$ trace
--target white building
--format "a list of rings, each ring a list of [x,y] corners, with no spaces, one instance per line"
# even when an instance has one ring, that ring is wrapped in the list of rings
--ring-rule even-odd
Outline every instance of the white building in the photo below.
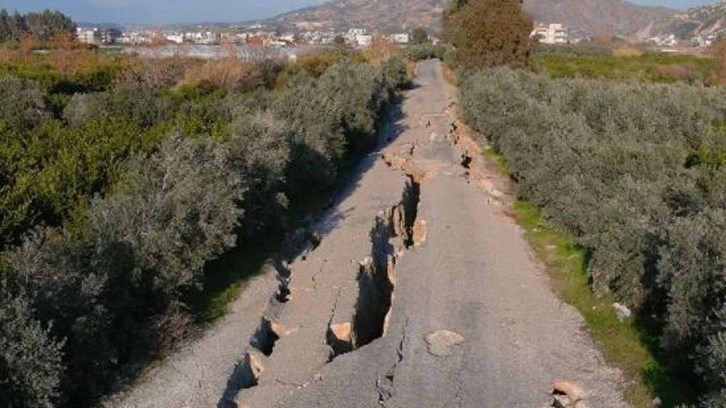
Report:
[[[90,44],[96,44],[96,37],[97,29],[90,29],[78,27],[76,30],[76,36],[77,40],[81,43]]]
[[[278,37],[278,40],[284,43],[294,43],[296,39],[294,34],[292,33],[287,33]]]
[[[557,23],[553,23],[548,25],[540,24],[536,25],[530,36],[538,39],[539,43],[552,44],[563,44],[568,43],[569,38],[568,31],[562,24]]]
[[[370,34],[367,29],[358,28],[354,28],[349,30],[347,34],[344,36],[347,42],[352,44],[356,44],[360,46],[366,47],[371,45],[373,38]]]
[[[219,33],[208,31],[202,32],[187,32],[183,34],[183,39],[184,41],[196,44],[214,44],[219,43],[221,36]]]
[[[184,43],[184,34],[180,33],[164,33],[164,38],[168,41],[172,43],[180,44]]]
[[[661,47],[673,47],[679,44],[675,34],[670,34],[663,37],[652,37],[647,40],[647,42],[654,44]]]
[[[390,41],[396,44],[408,44],[410,41],[410,35],[407,33],[399,33],[397,34],[391,34],[389,37]]]

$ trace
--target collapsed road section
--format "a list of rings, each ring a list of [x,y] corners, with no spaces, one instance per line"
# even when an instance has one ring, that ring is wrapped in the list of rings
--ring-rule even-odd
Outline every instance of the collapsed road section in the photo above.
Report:
[[[237,388],[237,394],[225,393],[224,400],[228,406],[271,406],[285,401],[292,391],[320,380],[320,369],[340,355],[355,351],[385,335],[396,284],[396,264],[407,249],[415,244],[414,230],[419,203],[420,186],[413,184],[408,177],[379,164],[378,169],[388,175],[400,188],[396,203],[372,214],[366,228],[359,216],[351,212],[344,218],[338,217],[334,211],[326,219],[336,222],[335,229],[326,234],[314,250],[296,258],[284,269],[289,295],[284,304],[278,300],[279,292],[270,299],[259,327],[250,343],[254,349],[253,370],[248,370],[258,374],[246,386]],[[340,231],[348,231],[345,236],[337,236]]]
[[[495,196],[496,174],[481,166],[481,156],[450,113],[455,100],[452,90],[444,81],[440,62],[430,61],[417,66],[417,87],[411,92],[403,108],[404,118],[400,127],[406,129],[380,156],[385,165],[418,183],[415,221],[402,223],[406,228],[427,227],[418,234],[426,237],[425,245],[405,252],[405,258],[379,258],[363,263],[366,274],[379,280],[371,297],[383,295],[376,305],[385,305],[388,281],[394,281],[391,306],[380,325],[382,310],[371,309],[368,327],[380,330],[364,334],[372,340],[381,330],[386,334],[359,348],[339,356],[321,370],[315,382],[290,390],[291,395],[271,405],[251,405],[296,408],[339,407],[357,408],[384,407],[545,407],[553,404],[552,384],[572,384],[578,395],[555,395],[555,403],[569,402],[578,406],[626,408],[623,396],[625,382],[619,372],[605,364],[601,354],[583,329],[583,319],[573,308],[558,301],[517,226],[506,213],[506,202]],[[398,218],[395,209],[385,217]],[[378,235],[385,236],[385,226],[381,226]],[[351,328],[354,336],[364,335]]]
[[[607,365],[586,332],[581,315],[557,299],[516,224],[506,214],[507,204],[496,181],[499,175],[482,166],[477,145],[467,139],[451,112],[455,97],[450,86],[445,83],[440,62],[430,61],[418,64],[416,85],[407,95],[400,118],[386,127],[393,133],[383,136],[389,143],[363,162],[347,189],[312,227],[295,232],[290,240],[293,250],[271,264],[270,273],[252,284],[215,329],[175,359],[154,378],[155,390],[146,389],[116,407],[316,408],[321,407],[474,407],[490,406],[540,408],[556,402],[579,406],[625,408],[623,375]]]

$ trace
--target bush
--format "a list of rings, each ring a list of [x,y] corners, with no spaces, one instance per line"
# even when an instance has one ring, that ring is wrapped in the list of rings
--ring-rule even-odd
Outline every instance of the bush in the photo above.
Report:
[[[243,215],[237,204],[242,199],[245,191],[240,174],[232,167],[227,146],[212,142],[184,140],[173,136],[162,144],[159,153],[150,157],[136,156],[128,163],[126,176],[117,191],[111,198],[94,200],[89,213],[89,226],[92,235],[102,242],[123,243],[133,248],[136,283],[151,283],[153,288],[169,295],[175,294],[179,289],[196,283],[205,262],[235,245],[234,229]]]
[[[641,319],[655,322],[673,369],[701,374],[709,392],[725,388],[726,276],[724,234],[726,230],[726,187],[722,156],[726,149],[726,133],[721,125],[726,106],[723,89],[576,79],[561,80],[522,71],[495,69],[477,72],[463,80],[461,100],[466,121],[489,138],[495,149],[504,154],[510,171],[518,181],[517,195],[536,204],[550,221],[572,233],[588,254],[588,266],[594,291],[612,291],[618,299],[638,311]]]
[[[0,290],[11,295],[0,298],[0,398],[21,407],[90,406],[104,392],[115,375],[129,363],[158,356],[191,331],[192,313],[182,302],[215,272],[205,266],[237,245],[263,240],[268,233],[284,228],[289,204],[310,202],[335,183],[338,170],[347,160],[354,160],[373,145],[381,112],[405,79],[405,64],[399,60],[383,61],[380,66],[347,62],[334,65],[316,78],[303,73],[291,79],[287,87],[271,91],[283,66],[275,62],[253,65],[262,78],[252,91],[243,87],[219,88],[236,82],[170,88],[173,76],[164,71],[138,80],[128,77],[103,92],[73,95],[56,118],[42,103],[49,95],[30,82],[8,77],[0,81],[0,93],[5,89],[7,117],[0,112],[0,230],[3,241],[0,254]]]
[[[210,86],[229,91],[250,91],[264,84],[265,80],[262,70],[258,69],[255,65],[233,58],[227,58],[227,59],[208,61],[187,71],[182,83],[186,85],[197,86],[203,85]],[[274,80],[272,82],[274,86]]]
[[[529,37],[532,29],[533,23],[523,10],[521,1],[515,0],[455,0],[444,15],[444,34],[447,40],[455,47],[454,58],[456,63],[468,68],[497,66],[505,65],[515,68],[529,67],[533,44]]]
[[[60,378],[63,368],[61,361],[63,343],[54,341],[50,334],[49,328],[45,328],[35,317],[28,300],[24,297],[10,294],[7,287],[2,287],[3,296],[0,300],[0,379],[0,400],[9,406],[16,406],[32,408],[51,408],[59,395]]]
[[[290,161],[290,147],[289,142],[293,137],[293,131],[287,124],[268,113],[242,114],[235,117],[230,125],[227,143],[231,152],[232,164],[236,172],[241,175],[249,187],[244,196],[244,211],[246,216],[242,226],[243,233],[249,237],[263,233],[271,228],[281,227],[280,223],[288,201],[285,192],[286,170]]]
[[[693,216],[676,219],[672,226],[667,227],[666,244],[661,250],[661,258],[659,262],[660,282],[669,295],[669,302],[665,328],[663,337],[665,349],[677,356],[682,353],[694,355],[698,369],[718,388],[726,388],[726,326],[726,298],[723,288],[726,284],[726,270],[721,259],[726,252],[726,243],[723,239],[723,235],[726,230],[726,213],[722,210],[709,209]]]
[[[396,90],[404,87],[409,82],[408,73],[408,68],[404,60],[397,57],[393,57],[383,62],[381,69],[385,81],[385,85],[389,92],[389,97],[393,98]]]
[[[97,198],[92,204],[82,240],[51,230],[42,230],[28,237],[22,246],[14,251],[11,260],[12,275],[28,292],[39,321],[52,322],[53,337],[67,339],[63,349],[64,374],[60,380],[64,403],[81,404],[103,392],[106,380],[119,364],[157,350],[155,343],[168,336],[164,332],[152,337],[142,335],[150,330],[150,314],[163,315],[181,291],[198,283],[204,264],[235,244],[234,230],[243,213],[238,205],[244,192],[239,174],[235,172],[226,147],[212,142],[196,142],[172,138],[163,143],[159,152],[151,157],[139,156],[129,161],[127,175],[115,195],[105,199]]]
[[[93,270],[93,248],[47,229],[40,229],[30,234],[21,246],[14,250],[11,257],[12,278],[22,283],[22,287],[27,293],[36,317],[43,322],[52,322],[49,332],[54,338],[65,339],[62,350],[62,370],[53,392],[61,397],[59,402],[82,401],[89,396],[97,395],[102,388],[99,379],[104,378],[111,372],[114,359],[118,358],[118,348],[112,333],[112,316],[102,296],[108,289],[108,277],[105,270]]]
[[[45,111],[45,105],[42,93],[34,82],[26,81],[10,76],[5,76],[0,79],[0,121],[4,121],[20,128],[31,128],[36,126],[48,116]]]
[[[63,119],[71,126],[79,127],[88,122],[95,119],[105,118],[109,109],[106,95],[101,93],[93,94],[83,94],[79,93],[74,95],[65,107],[63,111]]]
[[[375,142],[376,127],[381,111],[391,99],[392,85],[400,80],[400,63],[397,69],[392,61],[387,71],[381,72],[370,65],[341,63],[332,66],[317,80],[302,74],[294,79],[289,88],[274,104],[273,109],[277,115],[291,125],[294,131],[291,147],[291,162],[288,171],[289,190],[294,194],[304,189],[324,190],[331,187],[336,177],[336,166],[347,155],[356,155],[372,147]]]
[[[443,60],[449,49],[444,45],[424,44],[410,45],[405,49],[405,53],[408,59],[415,61],[420,61],[430,59],[438,59]]]

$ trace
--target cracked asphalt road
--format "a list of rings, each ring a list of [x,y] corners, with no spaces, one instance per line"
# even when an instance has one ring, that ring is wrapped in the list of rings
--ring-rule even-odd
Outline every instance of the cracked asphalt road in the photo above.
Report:
[[[440,62],[429,61],[418,65],[416,87],[408,94],[403,106],[402,128],[406,129],[383,153],[388,157],[398,157],[393,166],[421,176],[418,218],[426,223],[426,241],[406,253],[396,265],[396,282],[387,334],[373,343],[337,358],[320,372],[319,380],[294,391],[279,407],[519,407],[538,408],[550,405],[552,383],[561,380],[573,382],[585,390],[589,407],[626,407],[623,397],[625,384],[620,372],[607,366],[586,331],[583,319],[573,308],[563,303],[554,295],[540,266],[534,259],[520,229],[505,213],[506,205],[499,203],[500,193],[491,187],[493,182],[475,183],[469,167],[475,166],[451,135],[453,119],[448,109],[454,99],[454,90],[444,81]],[[485,170],[478,168],[479,176],[488,177]]]
[[[507,214],[506,196],[496,188],[502,181],[497,173],[480,161],[479,149],[455,123],[455,90],[444,81],[440,61],[419,63],[414,88],[406,93],[400,117],[388,124],[380,150],[365,159],[356,178],[315,228],[322,240],[316,248],[290,263],[289,301],[276,301],[273,271],[255,281],[220,322],[200,339],[151,373],[138,387],[107,402],[106,407],[245,407],[258,408],[281,407],[404,407],[514,407],[541,408],[552,404],[552,383],[565,380],[585,390],[587,407],[626,408],[623,396],[626,385],[621,373],[607,365],[586,331],[583,318],[571,307],[557,299],[518,227]],[[263,354],[249,342],[259,329],[261,316],[274,333]],[[255,366],[253,370],[240,370],[239,361]],[[249,378],[234,378],[239,371]]]

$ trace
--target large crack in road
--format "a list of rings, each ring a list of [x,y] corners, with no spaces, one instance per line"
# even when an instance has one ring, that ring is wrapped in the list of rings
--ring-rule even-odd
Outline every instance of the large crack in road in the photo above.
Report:
[[[271,264],[270,272],[247,290],[218,327],[170,361],[141,386],[109,407],[242,407],[259,408],[282,407],[516,407],[539,408],[552,404],[552,384],[574,384],[581,393],[576,399],[590,407],[627,408],[623,398],[625,384],[621,374],[607,365],[585,331],[582,316],[555,297],[519,230],[507,214],[506,182],[481,160],[481,148],[468,137],[466,128],[457,120],[455,91],[444,81],[440,62],[430,61],[417,65],[416,87],[406,93],[400,115],[386,125],[380,149],[365,159],[349,189],[316,221],[290,235],[288,248]]]
[[[583,388],[589,407],[626,407],[623,397],[625,382],[620,372],[608,367],[585,331],[582,317],[572,308],[561,303],[553,293],[515,223],[507,216],[506,183],[480,156],[481,148],[468,137],[467,130],[457,119],[455,93],[443,79],[440,63],[432,61],[418,65],[417,86],[407,95],[399,128],[407,129],[378,155],[389,171],[405,176],[408,186],[401,204],[379,215],[379,227],[372,232],[374,247],[382,248],[361,264],[362,288],[372,288],[358,297],[373,304],[355,309],[363,322],[331,327],[346,335],[347,349],[319,371],[315,381],[290,391],[284,399],[268,400],[249,407],[502,407],[544,407],[552,404],[552,384],[563,380]],[[385,247],[394,237],[400,241],[397,248]],[[355,326],[376,330],[363,332]]]
[[[223,399],[225,406],[264,406],[284,400],[289,387],[302,388],[319,379],[319,370],[340,355],[352,352],[373,342],[386,334],[393,300],[396,281],[395,266],[408,249],[415,245],[417,237],[415,233],[421,187],[408,176],[394,175],[391,180],[402,187],[399,202],[373,215],[371,227],[367,235],[367,244],[358,242],[350,248],[349,257],[354,257],[364,245],[368,247],[364,257],[350,266],[343,264],[345,271],[341,273],[327,272],[326,267],[332,259],[346,255],[336,244],[329,249],[322,240],[313,248],[277,271],[285,283],[272,298],[258,329],[252,337],[250,344],[265,356],[264,360],[246,358],[241,365],[243,373],[256,372],[254,378],[232,392],[225,392]],[[314,273],[310,278],[313,287],[296,287],[296,281],[306,282],[305,272]],[[280,354],[275,351],[278,342],[288,350]],[[327,354],[318,346],[322,339],[329,348]],[[290,292],[283,305],[279,300],[282,292]],[[327,315],[322,314],[331,301],[331,306]],[[348,230],[339,224],[335,231]],[[299,354],[290,362],[290,357],[295,351]],[[351,232],[362,231],[360,227],[356,226]],[[276,321],[267,317],[274,313]],[[296,327],[289,331],[284,327]],[[349,279],[354,273],[355,281]]]

